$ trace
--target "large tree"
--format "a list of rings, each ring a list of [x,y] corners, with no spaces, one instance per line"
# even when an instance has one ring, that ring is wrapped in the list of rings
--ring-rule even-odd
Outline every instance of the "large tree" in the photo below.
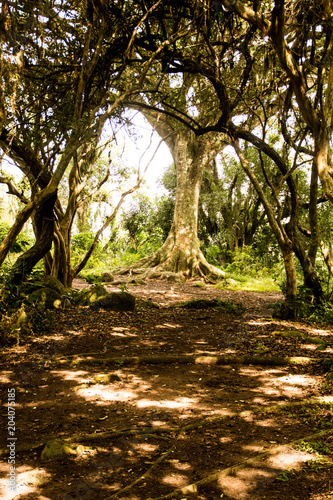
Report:
[[[210,123],[211,118],[204,105],[195,95],[199,92],[202,98],[208,89],[198,87],[198,83],[193,78],[178,74],[176,78],[166,78],[167,82],[159,82],[159,94],[160,100],[156,103],[156,96],[146,93],[145,99],[133,101],[131,106],[136,106],[167,145],[172,156],[177,179],[173,222],[168,237],[157,253],[136,263],[136,267],[155,267],[155,273],[165,271],[179,273],[188,278],[198,276],[213,275],[222,277],[224,273],[207,262],[201,250],[198,235],[198,217],[200,189],[204,170],[214,161],[217,154],[221,149],[221,142],[216,139],[216,134],[206,134],[198,138],[188,125],[179,120],[180,115],[189,116],[195,105],[195,121],[206,125]],[[176,109],[176,113],[170,113],[171,107]]]
[[[177,176],[176,200],[173,224],[169,235],[162,248],[153,256],[137,264],[156,267],[161,270],[181,272],[188,277],[207,274],[223,275],[223,273],[207,263],[200,249],[197,234],[199,193],[204,169],[213,161],[216,154],[222,150],[223,136],[218,137],[209,131],[220,118],[221,113],[229,115],[229,103],[226,99],[222,102],[225,94],[224,87],[220,82],[221,78],[228,80],[235,86],[233,109],[240,113],[243,107],[237,96],[247,82],[248,64],[228,61],[228,56],[232,53],[225,51],[233,41],[234,35],[231,31],[212,24],[210,19],[211,11],[199,2],[187,3],[167,2],[161,4],[152,18],[148,19],[145,26],[147,42],[143,45],[136,45],[134,54],[138,61],[149,59],[149,54],[158,42],[161,49],[154,62],[155,75],[144,80],[145,88],[141,94],[141,99],[128,100],[129,105],[134,106],[141,111],[167,144],[173,157]],[[179,31],[188,26],[187,30],[177,44],[164,44],[163,40],[169,39],[176,26]],[[217,36],[216,46],[212,47],[210,40],[211,35]],[[202,24],[212,33],[199,31]],[[221,36],[225,36],[225,42],[221,40]],[[217,61],[222,64],[218,69]]]
[[[242,161],[243,166],[257,191],[263,204],[283,253],[287,277],[287,295],[292,311],[296,293],[296,277],[293,260],[294,251],[302,264],[306,284],[312,288],[319,299],[323,293],[314,269],[315,257],[318,246],[317,203],[317,173],[319,169],[320,145],[314,141],[314,148],[304,145],[306,130],[302,123],[297,127],[296,134],[288,134],[288,112],[293,111],[294,123],[302,122],[308,125],[302,114],[303,108],[298,112],[294,110],[294,106],[288,106],[289,102],[293,103],[293,95],[297,95],[296,90],[288,85],[288,75],[282,71],[282,66],[257,33],[255,26],[235,14],[228,2],[229,8],[219,12],[218,19],[214,18],[211,10],[198,2],[191,11],[193,22],[196,27],[196,43],[200,42],[200,51],[196,51],[197,45],[193,43],[185,46],[182,51],[174,54],[169,49],[167,73],[178,73],[181,69],[184,73],[198,74],[210,81],[218,101],[219,112],[215,124],[200,128],[194,123],[188,124],[198,137],[212,131],[218,131],[228,134]],[[271,203],[251,173],[241,140],[256,146],[264,167],[263,154],[273,160],[280,175],[289,192],[287,200],[291,208],[289,224],[283,222],[282,213],[277,220],[275,213],[281,204],[279,199],[281,187],[275,189],[273,180],[266,177],[267,186],[271,189],[273,197]],[[298,159],[300,153],[313,157],[311,183],[309,187],[310,199],[308,205],[311,236],[309,249],[306,253],[298,234],[300,202],[297,187],[297,179],[294,173],[303,164]],[[279,143],[275,146],[270,143],[269,133],[275,134],[277,130],[281,130],[285,145]],[[323,41],[319,46],[319,57],[323,48]],[[241,11],[240,2],[236,2]],[[317,95],[316,106],[320,97]]]
[[[29,273],[34,265],[49,252],[55,238],[55,253],[52,260],[58,259],[58,264],[47,267],[59,270],[60,266],[64,265],[61,274],[64,284],[71,284],[67,258],[64,262],[61,256],[68,244],[80,182],[78,180],[83,172],[80,155],[91,150],[91,144],[95,147],[104,124],[119,109],[125,97],[132,92],[137,92],[150,65],[150,61],[143,61],[132,80],[127,82],[126,89],[116,90],[115,84],[128,65],[134,41],[138,35],[141,24],[160,2],[156,2],[149,8],[127,3],[116,4],[93,1],[81,4],[70,0],[60,3],[49,0],[42,4],[31,2],[18,2],[14,5],[2,2],[2,17],[7,28],[1,31],[6,64],[2,75],[5,86],[2,102],[7,111],[4,115],[0,144],[4,151],[19,167],[30,184],[31,195],[0,248],[0,264],[4,260],[12,243],[28,218],[33,217],[36,236],[36,244],[21,256],[15,264],[11,274],[12,281],[19,282]],[[64,213],[57,197],[58,186],[71,163],[70,186],[71,193],[68,209]]]
[[[261,39],[265,44],[269,43],[269,47],[274,53],[285,78],[285,85],[290,83],[298,110],[311,134],[314,146],[314,167],[318,172],[323,188],[326,197],[333,203],[333,173],[331,139],[333,130],[333,76],[332,9],[331,2],[327,0],[317,1],[313,0],[309,1],[301,0],[296,1],[278,0],[270,2],[259,1],[246,3],[235,0],[218,0],[219,4],[245,21],[255,29]]]

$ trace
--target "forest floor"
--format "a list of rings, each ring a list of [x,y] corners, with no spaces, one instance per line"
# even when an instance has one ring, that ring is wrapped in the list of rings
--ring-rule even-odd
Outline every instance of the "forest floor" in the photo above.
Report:
[[[332,355],[332,349],[316,350],[318,338],[333,343],[333,328],[272,319],[272,306],[283,297],[277,292],[250,292],[230,291],[193,283],[179,284],[150,280],[143,286],[128,285],[128,290],[138,298],[135,312],[92,311],[88,308],[58,310],[53,313],[54,322],[48,333],[31,338],[27,343],[3,350],[0,357],[2,404],[0,483],[2,499],[100,500],[121,499],[133,500],[164,499],[304,500],[333,499],[333,385],[327,381],[322,359]],[[242,302],[245,312],[239,316],[217,308],[193,309],[174,306],[190,299],[214,299]],[[15,392],[15,430],[7,429],[7,396]],[[8,491],[9,457],[15,459],[16,492]],[[58,458],[48,458],[48,450],[58,451]],[[155,302],[159,307],[148,307],[141,299]],[[89,286],[78,279],[74,286],[80,288]],[[118,286],[108,286],[108,291],[120,290]]]

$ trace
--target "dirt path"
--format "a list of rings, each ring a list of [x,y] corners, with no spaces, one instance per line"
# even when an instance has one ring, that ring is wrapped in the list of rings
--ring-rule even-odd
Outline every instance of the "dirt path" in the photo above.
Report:
[[[282,297],[279,293],[233,292],[189,283],[180,285],[156,281],[140,286],[127,286],[137,298],[137,309],[130,313],[92,311],[86,308],[58,311],[54,315],[54,324],[48,335],[33,338],[28,344],[5,350],[1,353],[2,417],[0,481],[3,499],[102,500],[114,498],[136,500],[167,498],[187,499],[314,500],[333,498],[333,407],[332,386],[325,379],[325,370],[319,362],[332,351],[316,351],[315,337],[333,341],[333,329],[271,319],[273,304]],[[171,307],[183,300],[217,298],[243,304],[246,312],[239,316],[214,309],[188,309]],[[7,398],[15,390],[15,441],[10,441],[7,426]],[[10,451],[8,442],[15,445],[16,492],[7,491]],[[300,364],[257,363],[258,357],[286,359],[294,356],[313,359]],[[55,439],[60,457],[47,460],[45,444]],[[148,307],[141,299],[156,303],[159,307]],[[78,280],[74,286],[81,288],[88,285]],[[286,338],[280,332],[299,332]],[[109,286],[108,291],[120,290],[118,286]]]

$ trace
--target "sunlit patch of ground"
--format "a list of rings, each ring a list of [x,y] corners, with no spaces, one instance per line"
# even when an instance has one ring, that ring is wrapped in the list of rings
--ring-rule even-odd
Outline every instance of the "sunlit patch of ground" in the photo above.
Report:
[[[222,492],[233,500],[243,499],[260,500],[265,497],[259,496],[254,492],[260,483],[261,485],[268,484],[280,474],[286,472],[285,477],[287,478],[288,471],[295,471],[300,469],[305,462],[314,458],[311,454],[288,449],[280,452],[268,457],[266,460],[262,459],[248,467],[242,468],[231,475],[218,480],[218,484]]]
[[[11,491],[8,487],[8,481],[7,477],[0,479],[0,491],[2,500],[12,500],[21,497],[21,495],[35,494],[38,489],[49,482],[52,476],[43,468],[34,469],[28,466],[18,466],[16,469],[16,491]],[[6,463],[4,466],[3,462],[0,462],[0,475],[8,474],[8,468]],[[43,497],[38,495],[33,497],[38,499]]]
[[[6,384],[10,383],[11,379],[11,377],[13,374],[13,372],[8,370],[9,371],[3,371],[0,375],[0,383],[2,384]]]
[[[222,365],[216,363],[217,356],[232,354],[236,356],[322,356],[306,336],[315,336],[332,341],[333,335],[329,328],[310,327],[304,324],[269,319],[272,310],[265,307],[281,297],[276,293],[244,293],[191,285],[149,281],[142,287],[128,287],[137,297],[151,299],[159,304],[160,308],[146,309],[140,306],[133,312],[92,311],[87,308],[56,312],[56,327],[44,336],[35,337],[27,347],[5,350],[2,359],[4,368],[2,382],[6,388],[15,383],[21,444],[32,444],[56,438],[75,438],[75,445],[87,443],[87,449],[67,459],[41,463],[41,448],[18,453],[18,469],[24,462],[27,469],[18,472],[40,471],[46,482],[38,484],[37,478],[21,481],[21,496],[38,500],[103,500],[126,486],[135,485],[118,497],[128,500],[145,500],[159,497],[268,451],[312,434],[317,429],[329,429],[332,412],[323,405],[287,410],[267,410],[294,401],[303,402],[312,397],[321,396],[320,388],[325,372],[305,366],[278,367],[238,364]],[[209,500],[221,498],[222,494],[236,500],[271,500],[275,491],[274,499],[289,500],[302,497],[287,490],[288,495],[278,495],[281,482],[276,479],[279,475],[302,466],[308,454],[289,446],[278,452],[197,490],[199,493],[179,495],[179,498]],[[166,307],[194,298],[219,298],[243,303],[247,311],[241,317],[215,310],[184,310]],[[122,364],[121,358],[156,356],[167,358],[184,354],[198,354],[203,363]],[[299,331],[305,337],[277,339],[272,333],[283,329]],[[100,360],[107,357],[119,360],[115,365],[103,365]],[[78,355],[81,362],[88,358],[90,363],[75,366],[73,355]],[[8,465],[4,459],[0,478],[4,481]],[[141,480],[143,476],[161,458],[158,466]],[[79,442],[84,435],[87,441]]]

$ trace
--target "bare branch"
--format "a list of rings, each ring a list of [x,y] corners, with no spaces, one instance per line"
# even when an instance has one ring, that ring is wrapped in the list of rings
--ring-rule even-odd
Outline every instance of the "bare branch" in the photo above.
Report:
[[[6,184],[8,186],[8,190],[7,194],[10,194],[15,196],[19,198],[22,203],[27,204],[29,203],[29,199],[25,197],[24,193],[19,191],[11,179],[8,178],[1,175],[0,176],[0,183]]]
[[[160,146],[164,139],[161,139],[154,152],[150,160],[147,164],[141,176],[139,170],[136,184],[121,194],[120,198],[117,204],[112,213],[108,216],[103,224],[97,232],[93,241],[90,247],[81,262],[77,265],[73,271],[73,274],[76,275],[84,268],[96,247],[100,237],[103,232],[111,223],[115,218],[118,213],[120,208],[124,201],[127,196],[131,194],[139,188],[143,180],[145,174],[147,170],[154,158]]]

